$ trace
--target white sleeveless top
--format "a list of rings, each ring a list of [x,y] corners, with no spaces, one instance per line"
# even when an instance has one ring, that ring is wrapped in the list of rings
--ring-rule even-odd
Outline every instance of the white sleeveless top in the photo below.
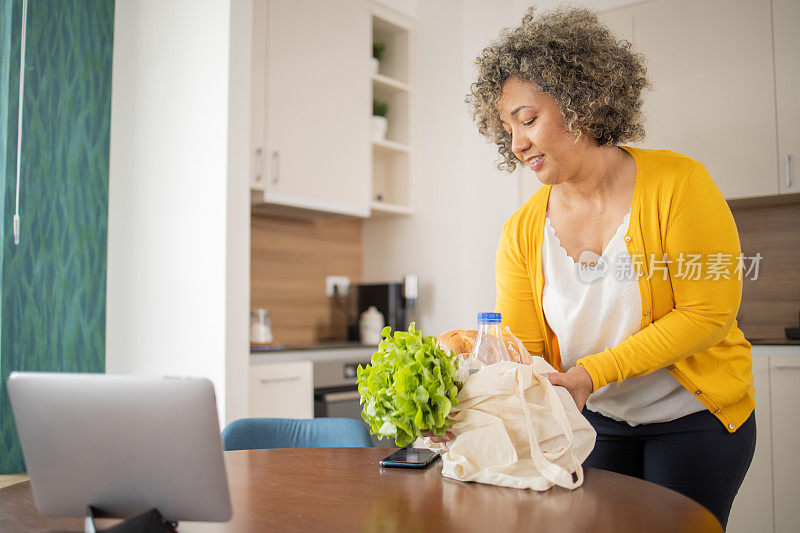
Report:
[[[563,372],[573,367],[578,359],[614,346],[641,329],[641,299],[638,284],[630,269],[631,259],[623,240],[630,218],[629,212],[599,258],[593,268],[575,262],[561,245],[548,217],[545,221],[542,255],[545,284],[543,291],[543,308],[546,320],[558,338]],[[663,368],[646,375],[628,378],[621,382],[612,382],[591,394],[585,406],[590,410],[632,425],[670,421],[707,408]]]

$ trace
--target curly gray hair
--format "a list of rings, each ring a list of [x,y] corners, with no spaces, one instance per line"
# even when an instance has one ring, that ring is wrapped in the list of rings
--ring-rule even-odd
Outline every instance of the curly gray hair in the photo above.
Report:
[[[499,39],[489,45],[475,61],[478,68],[478,78],[471,86],[465,101],[470,105],[479,132],[498,145],[501,159],[497,167],[511,172],[516,168],[517,160],[511,149],[511,136],[501,125],[498,107],[503,84],[513,76],[534,83],[539,89],[553,97],[560,104],[566,130],[578,139],[583,133],[590,136],[603,146],[644,139],[644,118],[641,112],[643,90],[649,87],[643,55],[633,52],[631,43],[625,40],[617,40],[610,30],[601,23],[595,13],[587,9],[563,8],[536,17],[531,7],[517,28],[503,30]]]

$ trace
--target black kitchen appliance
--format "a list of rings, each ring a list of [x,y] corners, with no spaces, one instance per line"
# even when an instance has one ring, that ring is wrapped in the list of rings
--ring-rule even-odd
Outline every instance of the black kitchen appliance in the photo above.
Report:
[[[393,330],[407,330],[410,323],[415,321],[414,313],[418,296],[418,284],[416,275],[406,275],[402,281],[397,282],[358,284],[353,287],[354,294],[350,304],[355,307],[350,316],[353,321],[348,328],[348,340],[359,341],[359,332],[358,321],[362,313],[366,311],[370,306],[374,306],[384,317],[385,324]]]
[[[362,408],[356,382],[357,376],[357,368],[360,364],[363,367],[370,363],[370,357],[365,355],[357,358],[335,357],[314,361],[313,365],[314,383],[314,418],[326,417],[349,418],[358,420],[368,428],[361,415]],[[395,447],[394,439],[389,438],[379,439],[374,435],[370,435],[374,447]]]
[[[786,338],[792,340],[800,340],[800,326],[796,327],[786,327],[785,332]]]

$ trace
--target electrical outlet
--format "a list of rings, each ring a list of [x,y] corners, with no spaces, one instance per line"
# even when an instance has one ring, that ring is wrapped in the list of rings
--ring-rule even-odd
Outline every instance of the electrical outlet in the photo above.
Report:
[[[337,296],[345,296],[348,294],[350,283],[349,277],[345,276],[326,276],[326,295],[330,297],[334,296],[334,287],[337,287]]]

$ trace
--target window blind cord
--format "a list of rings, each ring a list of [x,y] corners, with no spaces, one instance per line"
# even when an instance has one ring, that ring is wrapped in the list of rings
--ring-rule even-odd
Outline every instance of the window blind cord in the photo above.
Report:
[[[16,188],[15,211],[13,222],[13,228],[14,244],[19,246],[20,232],[20,219],[19,210],[20,188],[21,155],[22,143],[23,119],[23,104],[25,69],[26,37],[27,15],[27,0],[23,0],[22,15],[21,43],[20,62],[20,76],[18,106],[18,125],[17,148],[16,175]]]

